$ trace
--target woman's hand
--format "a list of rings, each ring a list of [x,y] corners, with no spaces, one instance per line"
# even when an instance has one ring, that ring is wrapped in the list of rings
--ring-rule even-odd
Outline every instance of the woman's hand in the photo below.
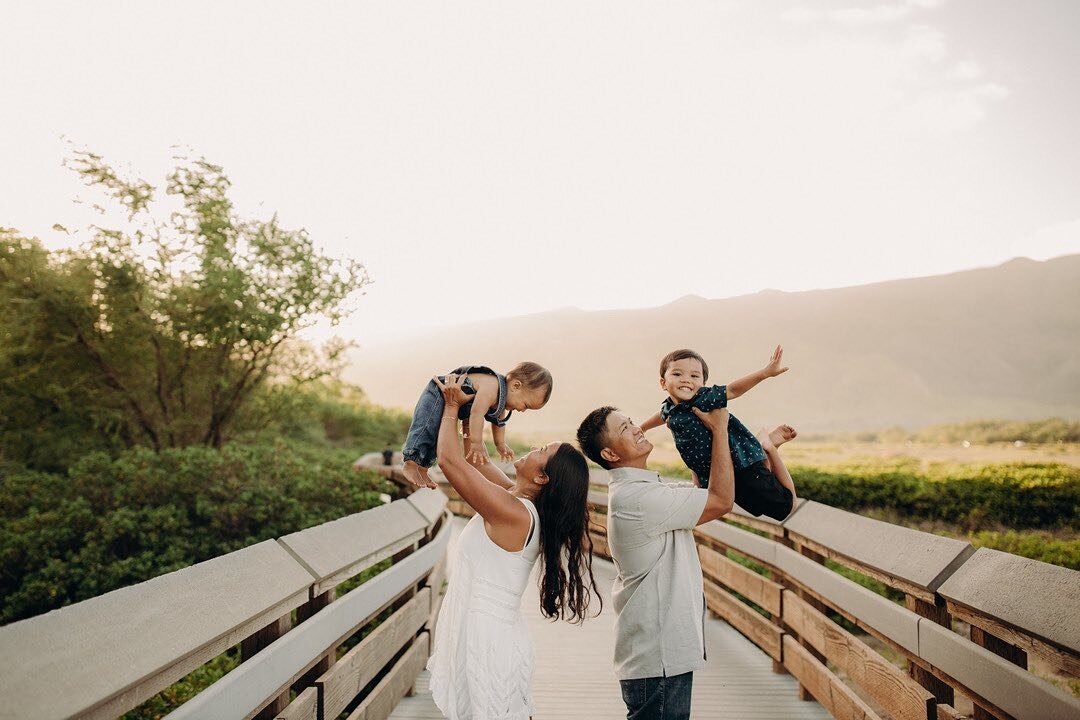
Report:
[[[496,449],[503,462],[511,462],[514,458],[514,452],[509,446],[504,443],[496,444]]]
[[[433,377],[433,381],[436,383],[443,395],[445,406],[456,408],[468,403],[471,399],[469,395],[465,393],[463,387],[466,377],[462,375],[448,374],[444,383],[438,376]]]

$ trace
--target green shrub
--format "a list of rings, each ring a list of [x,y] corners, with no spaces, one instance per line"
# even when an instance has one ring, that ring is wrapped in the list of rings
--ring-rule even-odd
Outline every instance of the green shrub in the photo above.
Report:
[[[915,461],[902,461],[889,466],[876,465],[829,468],[791,468],[800,496],[854,512],[872,509],[892,510],[909,519],[939,520],[959,524],[970,531],[997,525],[1019,528],[1076,528],[1080,499],[1080,468],[1057,464],[1012,464],[977,466],[941,464],[920,472]]]
[[[1080,539],[1067,539],[1055,538],[1047,533],[1033,532],[1021,532],[1010,530],[1005,532],[991,531],[984,531],[968,534],[966,538],[972,545],[1001,551],[1080,571]]]
[[[0,622],[6,623],[79,601],[269,539],[381,504],[380,494],[391,490],[382,478],[370,473],[355,473],[349,466],[356,453],[281,440],[248,446],[228,445],[219,450],[200,446],[157,453],[136,447],[113,459],[101,452],[85,456],[64,475],[27,471],[5,473],[0,482]]]

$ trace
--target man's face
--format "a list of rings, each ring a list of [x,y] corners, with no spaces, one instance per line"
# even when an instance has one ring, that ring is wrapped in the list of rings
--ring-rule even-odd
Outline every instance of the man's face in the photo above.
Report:
[[[660,385],[675,401],[686,401],[691,399],[703,385],[704,375],[701,362],[694,358],[684,358],[670,363],[660,381]]]
[[[642,430],[625,415],[617,411],[609,414],[606,421],[604,458],[615,465],[627,465],[636,460],[647,457],[653,448],[652,444],[645,436]]]

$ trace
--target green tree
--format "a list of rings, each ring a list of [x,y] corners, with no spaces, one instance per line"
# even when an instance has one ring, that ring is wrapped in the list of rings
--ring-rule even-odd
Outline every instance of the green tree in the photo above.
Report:
[[[348,345],[335,341],[318,351],[298,341],[298,332],[323,316],[335,324],[350,311],[350,300],[370,281],[362,264],[323,255],[305,231],[285,229],[277,221],[240,219],[228,195],[230,184],[222,169],[202,159],[183,162],[166,177],[164,196],[146,181],[124,179],[98,155],[79,151],[68,164],[90,188],[100,191],[125,217],[113,227],[90,226],[88,239],[77,251],[47,252],[38,241],[0,227],[0,436],[5,457],[37,467],[58,468],[93,449],[116,450],[142,444],[157,450],[194,445],[222,446],[257,393],[272,399],[275,387],[307,383],[334,373]],[[162,220],[167,203],[180,204]]]

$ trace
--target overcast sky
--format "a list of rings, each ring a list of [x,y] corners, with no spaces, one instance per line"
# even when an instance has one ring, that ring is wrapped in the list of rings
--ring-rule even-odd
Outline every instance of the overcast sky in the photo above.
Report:
[[[848,2],[471,2],[108,2],[5,2],[0,11],[0,224],[40,237],[54,248],[72,242],[49,229],[54,223],[77,224],[79,184],[60,164],[73,141],[160,183],[177,143],[226,167],[241,212],[265,216],[276,211],[285,225],[306,227],[329,253],[361,259],[376,280],[340,333],[370,346],[446,323],[535,312],[570,305],[589,309],[657,305],[690,293],[719,298],[771,288],[794,290],[840,286],[993,265],[1018,255],[1044,258],[1080,251],[1080,4],[1074,0],[883,0],[880,4]]]

